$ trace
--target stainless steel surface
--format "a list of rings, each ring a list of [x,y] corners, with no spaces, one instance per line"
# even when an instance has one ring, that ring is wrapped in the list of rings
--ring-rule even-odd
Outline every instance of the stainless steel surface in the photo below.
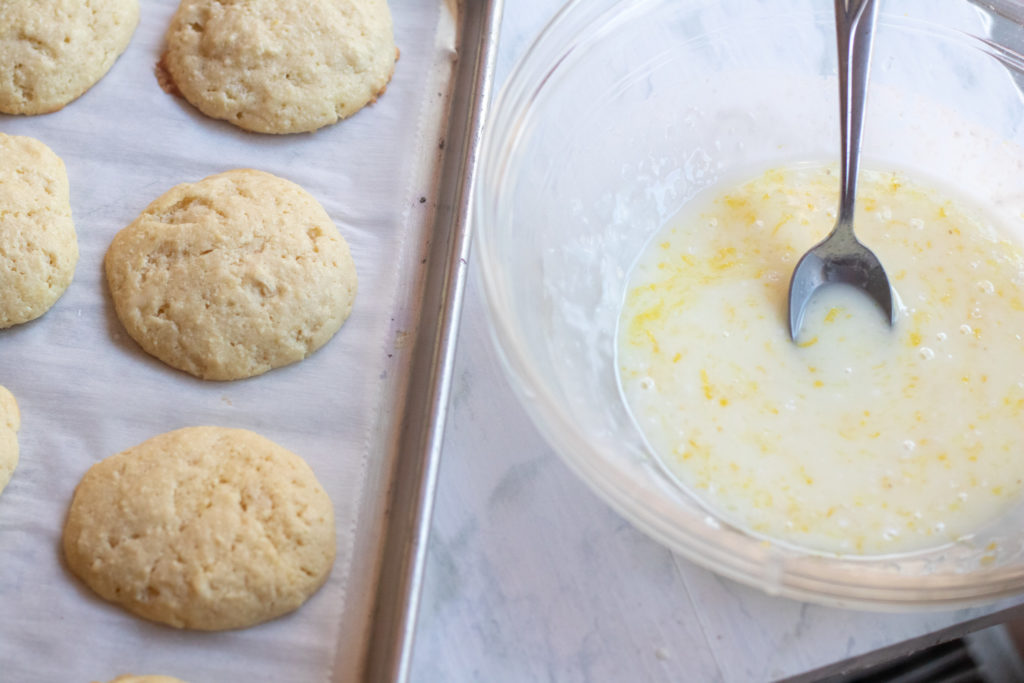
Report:
[[[463,2],[458,28],[459,59],[452,85],[446,137],[439,143],[444,151],[437,181],[437,207],[429,249],[419,324],[413,353],[412,370],[394,461],[387,514],[386,529],[372,629],[364,671],[366,681],[404,681],[408,679],[440,456],[469,251],[469,203],[478,160],[481,134],[492,84],[502,0]]]
[[[835,0],[835,15],[839,70],[839,92],[841,136],[840,197],[837,221],[831,233],[802,257],[793,272],[789,293],[789,321],[791,338],[796,341],[801,328],[807,304],[819,288],[830,283],[848,284],[862,289],[879,304],[892,325],[895,318],[895,298],[883,267],[876,255],[856,238],[853,227],[856,189],[872,42],[878,4],[875,0]]]

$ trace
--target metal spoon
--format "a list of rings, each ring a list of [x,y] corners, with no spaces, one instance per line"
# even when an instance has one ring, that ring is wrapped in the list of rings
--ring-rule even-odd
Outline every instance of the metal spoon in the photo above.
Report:
[[[835,19],[838,50],[841,139],[840,198],[837,221],[831,233],[802,257],[792,275],[789,293],[789,321],[791,338],[795,341],[802,325],[806,306],[818,288],[828,283],[846,283],[863,289],[883,309],[891,326],[895,318],[895,297],[883,267],[874,253],[856,239],[853,229],[854,206],[873,31],[877,13],[877,2],[873,0],[835,0]]]

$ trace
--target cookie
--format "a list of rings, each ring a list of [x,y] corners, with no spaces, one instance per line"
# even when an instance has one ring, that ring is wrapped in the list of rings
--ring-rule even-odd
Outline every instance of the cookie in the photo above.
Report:
[[[104,76],[128,45],[139,19],[139,0],[0,0],[0,113],[33,115],[48,113],[58,110],[84,93]]]
[[[117,677],[108,683],[186,683],[180,679],[168,676],[158,675],[137,675],[125,674]]]
[[[19,456],[19,447],[17,439],[17,433],[20,428],[20,413],[16,402],[12,394],[4,387],[0,385],[0,493],[6,486],[18,462]]]
[[[144,618],[180,628],[218,630],[248,627],[295,610],[325,582],[335,558],[335,530],[332,503],[306,463],[298,456],[252,431],[214,427],[190,427],[162,434],[92,465],[76,488],[63,532],[63,547],[69,568],[100,596]]]
[[[115,237],[105,257],[106,274],[118,317],[139,346],[169,365],[204,379],[225,380],[247,378],[302,359],[328,342],[349,315],[357,289],[357,276],[348,246],[318,202],[296,184],[257,170],[234,170],[170,189]]]
[[[70,285],[78,258],[78,244],[71,213],[68,180],[63,161],[45,145],[32,138],[0,134],[0,329],[33,320],[49,310]]]
[[[222,119],[249,131],[280,134],[312,131],[350,116],[382,94],[391,78],[398,52],[394,42],[391,14],[385,0],[182,0],[167,32],[167,48],[160,65],[176,88],[188,101],[209,117]]]

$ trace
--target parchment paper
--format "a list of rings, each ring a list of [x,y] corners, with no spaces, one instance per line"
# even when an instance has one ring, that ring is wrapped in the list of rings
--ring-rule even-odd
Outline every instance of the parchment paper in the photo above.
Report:
[[[378,102],[346,121],[311,134],[276,137],[248,133],[209,118],[159,88],[153,70],[163,48],[163,34],[177,3],[173,0],[142,0],[142,19],[130,46],[103,80],[61,112],[41,117],[0,117],[0,132],[36,137],[51,147],[66,163],[81,254],[72,286],[52,310],[36,321],[0,332],[0,383],[13,391],[22,411],[21,460],[0,500],[0,681],[13,683],[106,681],[125,672],[168,674],[195,683],[245,681],[290,682],[350,680],[356,677],[372,603],[392,435],[408,370],[407,339],[412,332],[423,248],[432,211],[433,177],[455,50],[454,3],[392,0],[396,39],[402,53],[391,84]],[[161,432],[202,423],[254,430],[305,457],[335,503],[339,556],[328,583],[296,613],[247,630],[219,633],[181,631],[143,621],[99,599],[67,570],[60,551],[61,529],[74,487],[91,464]],[[351,318],[328,344],[305,361],[242,382],[205,382],[170,368],[145,354],[124,332],[113,311],[102,273],[102,259],[110,240],[150,202],[173,185],[244,166],[258,168],[298,182],[322,203],[351,247],[359,276],[359,291]]]

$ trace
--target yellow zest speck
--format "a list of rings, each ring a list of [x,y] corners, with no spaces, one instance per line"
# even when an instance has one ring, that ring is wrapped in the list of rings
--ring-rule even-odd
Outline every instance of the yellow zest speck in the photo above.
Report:
[[[723,199],[724,203],[730,208],[735,209],[742,208],[747,206],[747,200],[741,197],[736,197],[732,195],[726,195]]]
[[[722,271],[727,270],[737,265],[736,254],[736,247],[724,247],[719,249],[711,259],[709,264],[712,269],[716,271]]]
[[[645,334],[652,347],[653,352],[656,354],[660,353],[660,346],[656,338],[650,330],[645,330]]]
[[[771,233],[774,237],[778,232],[785,224],[791,220],[793,216],[790,214],[786,214],[774,227]]]

